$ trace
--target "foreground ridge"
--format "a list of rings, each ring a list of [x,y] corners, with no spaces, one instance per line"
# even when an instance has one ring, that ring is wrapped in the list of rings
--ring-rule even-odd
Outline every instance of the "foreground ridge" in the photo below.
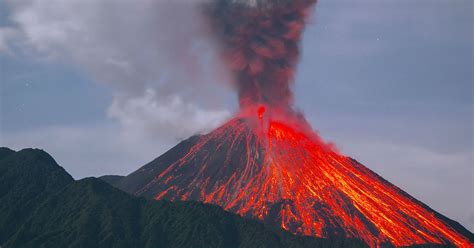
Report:
[[[96,178],[88,178],[76,181],[44,151],[35,149],[27,149],[17,152],[4,148],[0,148],[0,246],[6,248],[68,247],[133,248],[161,247],[166,248],[185,247],[246,248],[251,247],[286,248],[290,247],[299,248],[314,248],[367,247],[361,241],[350,239],[329,240],[295,236],[280,229],[272,229],[256,221],[244,219],[239,216],[225,211],[219,207],[196,202],[151,201],[129,195]]]

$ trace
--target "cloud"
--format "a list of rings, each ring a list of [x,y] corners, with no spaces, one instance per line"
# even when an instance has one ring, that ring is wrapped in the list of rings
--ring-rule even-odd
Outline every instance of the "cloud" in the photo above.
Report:
[[[182,98],[176,95],[169,96],[162,98],[156,97],[157,93],[154,89],[148,89],[143,96],[135,98],[127,98],[123,101],[116,98],[108,110],[109,116],[119,121],[124,129],[124,133],[131,138],[135,137],[140,139],[151,136],[158,139],[167,134],[172,134],[177,139],[184,139],[192,135],[209,131],[221,124],[226,118],[230,117],[230,112],[225,110],[208,110],[200,108],[193,104],[184,102]]]
[[[16,26],[0,32],[0,49],[2,49],[6,35],[12,33],[19,33],[17,40],[22,46],[23,53],[29,53],[33,57],[43,57],[57,62],[68,63],[90,74],[96,81],[110,85],[114,92],[115,97],[109,111],[109,116],[118,119],[123,125],[123,131],[133,123],[142,122],[143,130],[154,136],[172,133],[177,137],[200,131],[207,125],[212,126],[216,121],[226,117],[227,113],[224,106],[230,94],[226,72],[218,61],[212,42],[208,37],[206,26],[199,11],[198,4],[202,1],[163,1],[145,0],[131,1],[121,0],[117,1],[103,0],[94,1],[56,0],[33,0],[7,1],[10,12],[11,21]],[[212,117],[207,120],[201,116],[208,114]],[[197,126],[189,121],[200,121]]]
[[[11,47],[9,43],[18,36],[18,31],[15,29],[11,27],[0,27],[0,54],[3,53],[11,53]]]
[[[137,140],[131,139],[120,132],[120,127],[113,124],[104,124],[104,125],[74,126],[53,126],[42,128],[36,128],[19,132],[4,133],[0,143],[1,146],[6,146],[18,150],[26,147],[30,147],[43,149],[51,154],[61,166],[77,179],[89,176],[97,176],[107,174],[125,175],[131,172],[140,166],[150,161],[157,155],[165,151],[177,143],[176,141],[164,138],[158,139],[145,139]]]

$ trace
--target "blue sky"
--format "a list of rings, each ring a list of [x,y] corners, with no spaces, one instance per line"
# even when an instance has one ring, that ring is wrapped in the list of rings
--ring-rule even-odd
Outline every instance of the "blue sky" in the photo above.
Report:
[[[206,131],[215,126],[236,109],[236,96],[225,83],[227,79],[194,9],[194,4],[183,2],[180,6],[154,1],[71,1],[0,0],[0,78],[1,82],[0,145],[14,148],[37,147],[45,149],[76,178],[106,174],[127,174],[165,151],[182,139],[194,133]],[[335,142],[342,152],[358,160],[382,176],[447,216],[474,230],[473,183],[473,29],[472,0],[390,0],[378,1],[320,0],[306,31],[303,43],[303,55],[295,83],[296,105],[325,139]]]

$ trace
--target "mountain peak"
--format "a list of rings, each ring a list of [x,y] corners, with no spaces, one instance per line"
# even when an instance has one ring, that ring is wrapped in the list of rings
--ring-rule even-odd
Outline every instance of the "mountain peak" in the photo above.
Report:
[[[9,173],[25,173],[32,177],[41,177],[45,182],[49,180],[59,180],[60,177],[61,180],[72,181],[72,177],[59,165],[52,156],[43,150],[39,149],[30,148],[26,148],[14,153],[6,152],[10,154],[9,155],[0,160],[0,170],[6,170],[11,172]]]
[[[34,158],[35,159],[42,160],[45,162],[49,162],[53,164],[57,164],[53,157],[48,153],[45,151],[41,149],[35,148],[26,148],[17,152],[17,155]]]
[[[74,179],[61,167],[60,167],[50,155],[44,151],[39,149],[24,149],[20,151],[12,153],[10,149],[2,149],[3,154],[10,154],[0,159],[0,212],[2,212],[2,218],[0,218],[0,244],[13,233],[26,218],[27,220],[34,211],[33,207],[43,201],[45,197],[62,189]]]
[[[15,151],[9,148],[5,147],[0,147],[0,160],[1,160],[6,157],[10,155],[15,153]]]
[[[461,247],[469,245],[469,237],[452,222],[448,222],[437,213],[353,159],[341,155],[331,147],[322,142],[316,134],[307,131],[300,126],[268,119],[263,116],[256,118],[235,118],[210,133],[183,143],[123,179],[116,184],[119,188],[134,194],[158,200],[163,199],[174,201],[184,200],[197,201],[219,205],[226,210],[247,217],[260,220],[268,224],[275,225],[298,235],[328,238],[337,237],[349,237],[363,240],[372,247],[387,246],[407,246],[417,244],[454,244]]]

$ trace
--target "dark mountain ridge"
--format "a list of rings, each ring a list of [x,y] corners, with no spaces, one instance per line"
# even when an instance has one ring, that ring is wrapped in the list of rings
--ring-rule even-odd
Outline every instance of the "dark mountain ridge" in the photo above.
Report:
[[[44,151],[35,149],[27,149],[16,152],[2,147],[0,154],[0,246],[4,247],[366,247],[361,241],[350,239],[321,239],[295,236],[282,230],[267,227],[259,222],[245,219],[225,211],[218,207],[196,202],[183,202],[151,201],[129,195],[96,178],[88,178],[76,181]]]

